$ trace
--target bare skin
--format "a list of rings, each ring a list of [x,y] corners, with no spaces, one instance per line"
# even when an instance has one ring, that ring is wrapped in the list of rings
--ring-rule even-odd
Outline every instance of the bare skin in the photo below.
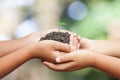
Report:
[[[116,57],[120,57],[120,40],[92,40],[85,38],[81,38],[80,45],[81,45],[80,49],[83,49],[92,51],[105,54],[106,55],[108,55]]]
[[[34,33],[24,37],[18,39],[7,41],[0,41],[0,79],[7,75],[8,74],[21,65],[27,61],[34,58],[38,58],[44,60],[42,61],[47,61],[55,63],[55,59],[56,57],[64,54],[74,50],[79,49],[80,46],[78,45],[76,45],[80,42],[76,35],[76,34],[69,32],[71,34],[70,38],[70,42],[69,46],[68,44],[59,43],[61,42],[52,41],[48,40],[50,41],[44,40],[46,41],[39,41],[41,37],[43,37],[48,33],[55,31],[59,31],[55,29],[50,29],[52,30],[45,30],[40,32]],[[67,32],[69,31],[61,30],[61,32]],[[60,54],[61,53],[63,54]]]
[[[21,48],[26,47],[24,46],[30,45],[34,43],[39,41],[40,39],[40,38],[53,31],[59,31],[56,29],[49,29],[47,30],[42,31],[34,33],[33,33],[27,36],[13,40],[5,41],[0,41],[0,57],[4,56],[15,51],[20,49]],[[76,35],[70,32],[68,32],[72,35],[71,38],[71,45],[73,45],[73,37],[77,36]],[[63,32],[67,32],[69,31],[63,30],[60,31]]]
[[[59,64],[55,64],[48,62],[45,61],[44,64],[51,69],[58,71],[69,71],[78,70],[84,68],[91,67],[96,68],[109,74],[119,79],[120,79],[120,58],[119,60],[120,54],[120,40],[91,40],[86,38],[82,38],[80,39],[79,37],[80,41],[80,47],[78,51],[75,51],[68,54],[63,55],[57,58],[56,57],[56,62],[61,63]]]
[[[0,41],[0,57],[4,56],[17,50],[19,50],[19,49],[31,44],[35,43],[33,42],[38,42],[40,40],[41,36],[46,34],[46,32],[49,33],[47,32],[51,32],[51,30],[47,31],[49,30],[44,30],[46,31],[42,31],[35,33],[33,33],[27,36],[13,40],[5,41]]]
[[[43,62],[46,66],[53,70],[58,71],[69,71],[78,70],[84,68],[91,67],[96,68],[109,74],[112,76],[116,77],[116,78],[120,79],[120,59],[118,58],[117,58],[110,56],[102,54],[101,54],[94,52],[86,50],[77,50],[79,51],[75,51],[68,54],[63,55],[57,58],[56,57],[56,62],[60,64],[56,64],[48,62],[44,61],[46,62]]]
[[[14,52],[0,58],[0,79],[4,77],[4,76],[8,74],[15,69],[27,61],[34,58],[37,58],[51,62],[55,62],[55,57],[59,56],[59,54],[60,56],[59,51],[68,52],[72,51],[71,50],[71,46],[67,44],[59,43],[61,42],[51,41],[46,41],[48,40],[45,41],[37,42],[26,47],[20,49]]]
[[[6,55],[19,49],[25,46],[33,43],[34,42],[36,41],[34,40],[33,40],[29,37],[31,36],[26,36],[28,37],[25,37],[13,40],[5,41],[0,41],[0,57],[2,57]]]

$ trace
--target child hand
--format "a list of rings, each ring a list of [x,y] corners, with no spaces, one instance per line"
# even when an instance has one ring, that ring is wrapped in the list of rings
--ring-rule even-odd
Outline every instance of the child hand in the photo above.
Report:
[[[56,41],[48,40],[43,40],[45,41],[41,41],[34,44],[27,48],[29,49],[32,56],[32,58],[39,58],[46,61],[55,62],[55,58],[58,56],[60,56],[59,51],[63,52],[67,52],[66,53],[71,51],[71,46],[67,44],[61,43]]]
[[[72,52],[71,53],[60,56],[56,58],[56,62],[60,64],[56,64],[44,61],[43,63],[49,68],[56,71],[69,71],[78,70],[83,68],[90,67],[94,65],[94,57],[92,53],[92,52],[84,50],[80,50]]]

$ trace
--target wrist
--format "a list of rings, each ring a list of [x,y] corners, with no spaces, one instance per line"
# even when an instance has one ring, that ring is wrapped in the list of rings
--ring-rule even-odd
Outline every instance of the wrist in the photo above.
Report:
[[[21,48],[27,46],[27,45],[31,45],[33,43],[38,41],[35,39],[34,38],[31,33],[30,35],[28,35],[24,37],[17,39],[18,46]]]
[[[28,50],[27,49],[26,53],[28,57],[29,60],[34,58],[30,51]]]
[[[91,63],[92,65],[90,66],[96,68],[96,63],[98,63],[98,60],[101,56],[102,55],[104,54],[97,53],[93,53],[92,55],[92,59],[93,59]]]
[[[99,50],[96,48],[100,46],[99,45],[97,41],[95,40],[91,40],[86,38],[82,38],[80,42],[80,45],[82,49],[90,50],[91,51],[96,51]],[[97,50],[96,50],[96,49],[97,49]]]
[[[80,48],[90,50],[91,48],[91,44],[90,46],[91,42],[89,39],[85,38],[81,38],[80,43]]]
[[[42,50],[44,50],[41,48],[44,48],[41,43],[42,42],[35,42],[35,43],[27,47],[29,48],[27,50],[29,51],[29,55],[33,58],[41,58],[42,54]],[[40,46],[39,47],[39,45],[40,45]]]
[[[30,59],[35,58],[35,54],[33,53],[35,53],[34,46],[34,42],[33,44],[29,44],[29,45],[24,47],[23,49],[26,53],[26,54]]]
[[[87,54],[88,58],[87,56],[88,62],[88,66],[90,67],[94,67],[95,65],[96,57],[96,53],[90,52],[92,53]]]
[[[84,63],[83,65],[85,65],[85,67],[93,67],[94,66],[95,58],[95,53],[91,51],[87,50],[79,50],[81,51],[76,53],[81,53],[77,56],[82,57],[83,57]],[[80,62],[81,64],[81,59],[79,60]]]
[[[33,57],[29,48],[28,47],[24,47],[26,48],[23,48],[17,51],[20,51],[21,55],[22,55],[23,59],[29,60],[33,58]]]
[[[26,37],[27,41],[29,41],[31,43],[38,42],[40,40],[41,36],[40,32],[36,32],[38,33],[33,33],[27,36]],[[38,38],[38,36],[39,36],[39,37]]]

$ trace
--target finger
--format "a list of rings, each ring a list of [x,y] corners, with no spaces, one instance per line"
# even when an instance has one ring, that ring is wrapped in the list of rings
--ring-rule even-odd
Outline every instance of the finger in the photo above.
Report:
[[[72,34],[70,37],[70,44],[72,48],[72,52],[73,51],[75,50],[74,43],[75,45],[74,40],[74,36]]]
[[[77,42],[80,43],[81,37],[79,36],[75,37],[77,38]]]
[[[70,54],[67,54],[60,56],[55,59],[57,63],[61,63],[68,62],[74,61],[72,59],[72,55]]]
[[[79,36],[77,37],[78,43],[80,43],[81,37]]]
[[[72,47],[68,44],[66,44],[55,41],[54,45],[53,43],[54,50],[58,50],[64,52],[71,52],[72,51]]]
[[[66,52],[59,52],[60,55],[68,54]]]
[[[77,49],[77,44],[79,43],[77,34],[74,34],[74,47],[76,51]]]
[[[54,57],[53,57],[55,64],[56,62],[56,58],[62,56],[66,54],[70,54],[69,53],[57,51],[53,51]],[[47,61],[48,61],[48,60],[47,59]]]
[[[58,51],[55,51],[52,53],[56,56],[54,57],[58,57],[62,55],[62,52]]]
[[[75,36],[73,36],[73,40],[72,44],[74,48],[75,51],[76,47],[76,45],[75,47],[76,43],[75,40]]]
[[[77,50],[79,50],[80,46],[79,42],[77,45]]]
[[[70,62],[61,64],[56,64],[48,62],[47,63],[46,61],[42,63],[47,66],[49,68],[56,71],[69,71],[71,66],[75,63],[74,62]]]
[[[75,46],[74,44],[75,50],[77,50],[77,44],[78,42],[76,36],[74,39]]]

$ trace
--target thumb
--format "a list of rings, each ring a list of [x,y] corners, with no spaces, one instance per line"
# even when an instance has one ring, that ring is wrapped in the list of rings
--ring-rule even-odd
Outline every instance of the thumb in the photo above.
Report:
[[[56,41],[54,45],[53,45],[55,50],[61,51],[64,52],[71,52],[73,48],[73,47],[68,44],[63,43],[59,42]]]
[[[73,61],[72,58],[71,54],[66,54],[61,56],[60,56],[55,59],[57,63],[62,63],[69,62]]]

